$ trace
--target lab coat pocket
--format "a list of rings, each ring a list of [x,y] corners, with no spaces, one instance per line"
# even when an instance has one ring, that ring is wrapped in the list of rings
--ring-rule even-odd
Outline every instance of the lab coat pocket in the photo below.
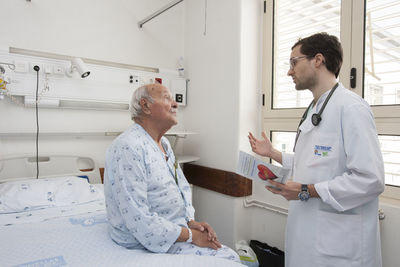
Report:
[[[352,262],[352,265],[344,265],[347,266],[359,266],[354,264],[361,258],[361,240],[362,236],[361,221],[361,216],[352,214],[341,214],[322,211],[318,211],[317,216],[317,223],[316,250],[322,266],[340,266],[338,265],[329,265],[340,262],[347,263]]]
[[[312,142],[309,143],[307,147],[307,156],[309,159],[307,162],[308,167],[321,169],[322,170],[327,168],[330,169],[336,165],[333,163],[338,161],[339,154],[338,147],[339,141],[337,136],[333,134],[321,133],[311,138]]]

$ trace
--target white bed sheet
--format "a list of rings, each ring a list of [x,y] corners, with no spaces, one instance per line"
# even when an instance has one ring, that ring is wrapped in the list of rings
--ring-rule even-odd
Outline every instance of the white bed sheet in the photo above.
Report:
[[[114,243],[107,234],[107,225],[104,202],[92,202],[84,205],[78,205],[63,212],[59,209],[51,209],[30,211],[31,215],[20,218],[12,218],[7,214],[0,215],[0,266],[15,266],[22,267],[33,266],[37,267],[80,266],[108,266],[173,267],[185,266],[202,267],[213,267],[244,266],[229,260],[206,256],[186,255],[155,254],[144,250],[129,250]]]
[[[103,199],[90,202],[83,204],[48,208],[31,211],[27,211],[15,213],[0,214],[0,226],[6,226],[18,224],[33,223],[41,222],[55,218],[58,218],[70,216],[84,214],[99,213],[105,213],[105,202],[103,197]],[[94,185],[98,190],[104,191],[104,186],[101,184],[96,184]]]

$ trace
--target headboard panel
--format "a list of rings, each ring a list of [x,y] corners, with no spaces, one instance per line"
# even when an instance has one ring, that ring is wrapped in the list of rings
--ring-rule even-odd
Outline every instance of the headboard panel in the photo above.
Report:
[[[51,177],[72,175],[87,176],[90,183],[101,183],[101,180],[99,170],[95,162],[92,158],[84,156],[66,155],[47,155],[45,156],[40,156],[38,161],[39,163],[39,178],[46,178]],[[0,182],[18,179],[23,179],[36,178],[36,156],[30,155],[18,155],[0,158]]]

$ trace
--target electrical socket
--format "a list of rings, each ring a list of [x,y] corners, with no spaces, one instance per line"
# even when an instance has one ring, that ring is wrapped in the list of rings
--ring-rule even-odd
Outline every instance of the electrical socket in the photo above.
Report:
[[[129,81],[132,85],[136,87],[140,85],[140,80],[139,76],[134,75],[130,75],[129,77]]]
[[[65,69],[64,71],[64,67],[59,65],[55,65],[57,66],[54,66],[53,71],[54,74],[59,75],[64,75]]]

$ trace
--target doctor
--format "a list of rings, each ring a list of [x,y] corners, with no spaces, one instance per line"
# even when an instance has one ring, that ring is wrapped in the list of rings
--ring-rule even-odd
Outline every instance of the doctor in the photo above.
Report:
[[[324,266],[382,267],[378,215],[378,196],[384,191],[384,168],[372,112],[368,104],[360,97],[344,87],[336,81],[342,62],[342,48],[337,38],[325,33],[319,33],[298,41],[292,48],[288,75],[292,77],[296,90],[311,90],[314,99],[304,114],[299,125],[293,154],[282,153],[273,148],[264,131],[260,140],[249,133],[249,139],[253,152],[273,159],[292,171],[293,180],[283,185],[272,180],[269,182],[278,189],[267,187],[272,193],[281,195],[289,201],[289,212],[286,231],[285,258],[285,267]]]

